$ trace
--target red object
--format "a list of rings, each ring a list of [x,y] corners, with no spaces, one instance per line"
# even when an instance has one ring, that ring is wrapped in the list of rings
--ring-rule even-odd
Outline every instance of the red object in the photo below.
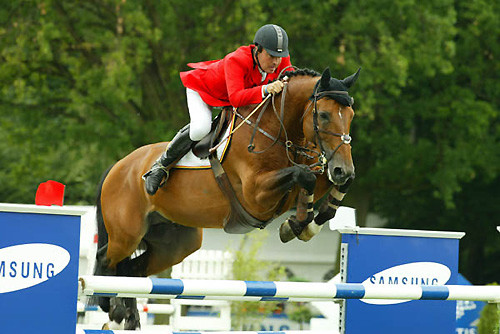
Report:
[[[36,192],[35,203],[36,205],[40,205],[49,206],[54,205],[63,206],[64,195],[65,185],[61,183],[52,180],[48,180],[48,181],[40,184]]]
[[[278,68],[274,73],[268,74],[264,82],[261,82],[262,76],[252,57],[252,52],[254,45],[240,47],[235,51],[226,55],[223,59],[187,64],[195,70],[180,73],[181,79],[185,87],[189,88],[198,92],[205,103],[213,107],[231,106],[236,107],[259,103],[263,100],[262,95],[261,86],[277,79],[282,69],[291,65],[289,56],[283,58]]]

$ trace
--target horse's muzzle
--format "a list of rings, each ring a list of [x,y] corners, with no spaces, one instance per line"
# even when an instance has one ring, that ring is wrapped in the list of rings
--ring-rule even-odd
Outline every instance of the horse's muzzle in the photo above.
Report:
[[[335,166],[334,167],[332,163],[329,163],[327,172],[329,180],[334,184],[340,186],[340,185],[344,185],[349,179],[354,179],[355,175],[354,166],[344,166],[340,165]]]

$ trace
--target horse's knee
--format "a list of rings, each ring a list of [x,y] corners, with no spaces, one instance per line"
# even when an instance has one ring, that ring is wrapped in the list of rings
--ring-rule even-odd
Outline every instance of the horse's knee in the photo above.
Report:
[[[311,195],[314,191],[314,190],[316,183],[316,177],[313,173],[313,172],[308,169],[307,169],[300,167],[295,167],[294,180]]]

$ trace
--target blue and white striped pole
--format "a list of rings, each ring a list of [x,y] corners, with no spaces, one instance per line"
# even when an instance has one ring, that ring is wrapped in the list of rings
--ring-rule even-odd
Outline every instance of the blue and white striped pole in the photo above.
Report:
[[[500,286],[488,286],[432,285],[428,286],[410,285],[375,285],[351,283],[336,284],[332,283],[288,282],[254,281],[219,280],[189,280],[156,278],[113,277],[95,276],[81,276],[80,281],[82,295],[92,295],[126,297],[149,297],[169,299],[214,299],[237,300],[272,301],[315,301],[341,299],[385,299],[408,300],[453,300],[484,301],[500,303]]]
[[[239,331],[217,332],[213,332],[185,331],[181,332],[165,331],[160,332],[163,334],[335,334],[339,331],[329,330],[321,330],[315,331],[309,330],[299,331],[295,331]],[[130,334],[130,331],[116,330],[87,330],[77,329],[76,334]],[[145,333],[143,334],[152,333],[158,333],[158,331],[154,331],[150,332],[146,331],[141,331],[138,333]]]

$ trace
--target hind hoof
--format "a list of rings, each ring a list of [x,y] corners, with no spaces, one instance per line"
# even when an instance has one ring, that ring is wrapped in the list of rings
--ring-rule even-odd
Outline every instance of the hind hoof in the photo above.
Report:
[[[123,324],[118,323],[114,321],[110,321],[102,325],[102,330],[124,330],[124,328]]]
[[[118,324],[122,323],[123,319],[125,319],[126,315],[126,310],[124,306],[120,304],[119,304],[111,307],[111,309],[109,313],[109,319],[117,323]]]
[[[140,322],[140,318],[139,314],[137,310],[133,310],[135,311],[129,309],[127,313],[127,318],[125,319],[124,330],[140,330],[141,328]]]

